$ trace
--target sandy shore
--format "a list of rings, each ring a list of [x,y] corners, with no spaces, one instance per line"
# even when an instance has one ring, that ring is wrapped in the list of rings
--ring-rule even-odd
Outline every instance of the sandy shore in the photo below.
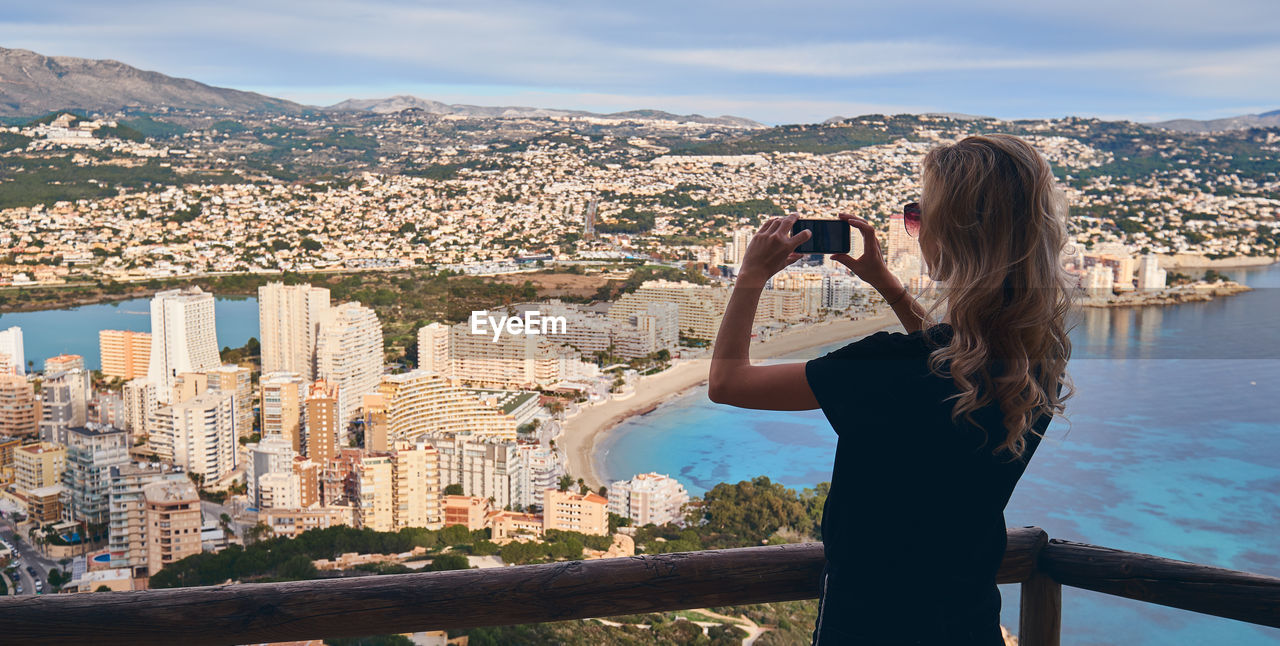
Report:
[[[624,400],[611,400],[587,406],[565,423],[563,435],[556,441],[564,448],[568,461],[568,472],[576,478],[583,478],[594,490],[603,484],[596,471],[594,458],[598,441],[606,432],[633,415],[651,410],[661,403],[705,382],[708,377],[709,357],[680,362],[663,373],[639,378],[634,395]],[[751,355],[753,359],[766,359],[779,357],[844,340],[852,341],[882,329],[898,324],[891,312],[858,320],[841,319],[795,329],[752,346]]]

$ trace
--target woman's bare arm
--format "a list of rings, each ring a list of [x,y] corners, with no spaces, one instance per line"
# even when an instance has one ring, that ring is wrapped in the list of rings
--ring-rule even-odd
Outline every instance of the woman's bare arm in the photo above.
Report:
[[[779,270],[799,258],[794,249],[811,235],[806,231],[791,237],[789,230],[796,216],[775,218],[766,223],[753,239],[749,247],[715,341],[709,377],[709,397],[712,401],[744,408],[767,410],[806,410],[818,408],[818,403],[807,382],[804,362],[759,366],[750,364],[749,353],[751,330],[761,293],[767,280]]]

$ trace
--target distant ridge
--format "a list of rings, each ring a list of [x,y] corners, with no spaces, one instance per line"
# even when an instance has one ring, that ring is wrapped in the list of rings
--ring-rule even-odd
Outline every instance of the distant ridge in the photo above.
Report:
[[[1183,132],[1214,132],[1243,129],[1257,127],[1261,128],[1280,127],[1280,109],[1253,115],[1246,115],[1210,120],[1179,119],[1145,124],[1150,126]]]
[[[432,114],[458,115],[472,117],[499,117],[522,118],[553,117],[588,117],[643,120],[666,120],[698,123],[748,129],[765,128],[763,124],[749,119],[732,116],[707,117],[702,115],[678,115],[662,111],[645,109],[605,114],[585,111],[527,107],[521,106],[480,106],[461,104],[450,104],[408,95],[400,95],[379,99],[351,99],[329,106],[326,110],[341,111],[365,111],[383,114],[415,109]]]
[[[156,72],[142,70],[114,60],[98,60],[68,57],[51,57],[27,50],[0,48],[0,116],[35,116],[57,110],[80,109],[94,111],[111,111],[127,108],[148,108],[220,109],[295,113],[305,110],[303,105],[254,93],[210,86],[193,80],[172,77]]]

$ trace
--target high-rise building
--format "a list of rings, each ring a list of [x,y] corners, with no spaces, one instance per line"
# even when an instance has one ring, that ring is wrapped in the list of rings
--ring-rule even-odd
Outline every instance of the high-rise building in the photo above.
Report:
[[[661,280],[644,282],[635,292],[623,295],[609,310],[609,318],[622,320],[645,313],[651,303],[672,303],[677,306],[679,334],[695,338],[709,340],[714,339],[728,302],[729,291],[721,287],[698,285],[684,281],[676,282]]]
[[[543,531],[550,530],[570,531],[593,535],[609,535],[608,516],[609,512],[607,499],[593,492],[582,494],[571,492],[562,492],[552,487],[544,492],[545,505],[543,511]]]
[[[381,393],[365,395],[363,399],[362,409],[364,432],[364,448],[373,451],[385,451],[389,449],[388,426],[386,399]]]
[[[146,523],[147,563],[148,573],[153,575],[161,570],[164,566],[201,552],[201,527],[202,521],[199,496],[196,487],[188,480],[180,479],[154,481],[143,488]]]
[[[151,444],[157,455],[203,478],[205,482],[211,483],[229,474],[237,465],[237,432],[235,426],[234,396],[220,391],[207,391],[186,401],[170,406],[160,406],[148,427],[154,427],[151,437]]]
[[[1142,290],[1157,290],[1165,288],[1167,279],[1167,271],[1159,267],[1158,262],[1158,256],[1154,254],[1146,254],[1141,259],[1138,269],[1138,288]]]
[[[319,504],[321,500],[319,485],[321,477],[321,464],[298,455],[294,460],[293,471],[298,477],[300,506],[306,508]]]
[[[279,508],[298,508],[302,507],[300,494],[301,486],[299,474],[292,471],[270,473],[260,476],[257,483],[258,508],[262,509]]]
[[[148,378],[157,384],[157,394],[161,403],[171,403],[172,386],[177,374],[188,372],[198,372],[218,367],[221,363],[218,350],[213,296],[196,287],[162,291],[154,296],[151,303],[151,323],[152,345],[149,360]]]
[[[595,237],[596,231],[596,220],[598,205],[598,200],[595,198],[591,198],[588,203],[584,216],[584,239],[591,239]]]
[[[203,372],[184,372],[175,376],[173,383],[169,400],[169,404],[177,404],[192,398],[205,392],[209,389],[209,383],[208,376]]]
[[[904,215],[900,212],[896,212],[890,216],[888,226],[888,246],[886,262],[891,266],[897,265],[908,261],[913,258],[919,258],[921,254],[919,242],[907,232],[904,223]]]
[[[379,387],[386,410],[386,436],[391,443],[403,440],[413,440],[430,435],[465,435],[473,437],[495,437],[514,440],[516,436],[516,422],[513,418],[494,408],[485,405],[469,391],[462,388],[455,382],[439,374],[423,370],[415,370],[401,374],[384,376]]]
[[[646,357],[661,350],[674,351],[678,342],[678,307],[671,303],[649,303],[634,314],[624,317],[611,318],[601,313],[589,311],[579,306],[553,302],[515,306],[517,310],[523,312],[537,310],[541,316],[562,318],[565,324],[545,327],[543,336],[556,343],[570,346],[580,354],[589,356],[596,352],[607,352],[613,356],[632,359]]]
[[[726,260],[728,263],[736,266],[741,264],[746,252],[748,246],[756,231],[755,229],[745,227],[734,230],[729,253],[726,253]]]
[[[305,284],[291,285],[274,281],[258,288],[262,367],[262,372],[298,372],[307,383],[316,379],[316,352],[320,323],[330,309],[330,293],[328,289]]]
[[[444,374],[451,374],[449,341],[452,327],[438,322],[433,322],[419,329],[417,334],[418,348],[418,368]]]
[[[464,435],[428,436],[427,440],[439,453],[440,482],[442,487],[452,484],[461,485],[465,494],[490,499],[494,508],[500,509],[512,504],[522,504],[521,500],[532,500],[519,488],[524,481],[522,462],[517,442],[495,438],[471,437]]]
[[[14,451],[15,487],[20,491],[29,491],[61,484],[62,473],[65,469],[66,459],[66,450],[64,446],[47,442],[41,442],[18,447]]]
[[[452,327],[449,342],[450,372],[446,374],[469,384],[492,388],[545,388],[564,380],[564,357],[573,355],[543,335],[501,333],[496,341],[492,332],[474,335],[469,324],[463,323]]]
[[[108,426],[91,425],[69,429],[62,483],[69,494],[69,504],[64,506],[73,520],[94,524],[107,523],[109,518],[110,469],[130,463],[128,435],[124,430]]]
[[[259,443],[250,445],[250,458],[246,467],[246,485],[250,504],[259,508],[264,508],[264,504],[260,484],[262,477],[271,474],[293,474],[295,459],[297,455],[286,438],[274,435],[264,437]]]
[[[365,454],[359,457],[353,465],[352,490],[349,494],[354,508],[357,527],[371,529],[375,531],[394,531],[393,510],[394,506],[393,485],[394,474],[391,456],[386,454],[376,455]]]
[[[16,325],[4,330],[0,330],[0,374],[9,374],[26,375],[26,362],[24,348],[23,334],[21,328]]]
[[[151,333],[125,330],[100,330],[99,336],[102,375],[128,380],[146,377],[149,369],[149,361],[151,349]]]
[[[84,426],[88,421],[88,404],[92,394],[91,374],[82,367],[74,367],[75,362],[69,360],[70,356],[79,359],[76,355],[62,355],[46,362],[46,370],[40,394],[40,406],[41,418],[39,434],[42,440],[66,444],[66,429]],[[48,368],[56,359],[63,360],[53,364],[55,369],[49,372]],[[67,369],[60,369],[66,366],[74,366]]]
[[[320,380],[308,385],[305,402],[306,420],[303,453],[306,457],[320,464],[325,464],[336,455],[339,439],[346,424],[340,414],[341,391],[337,385],[324,380]]]
[[[373,310],[353,302],[339,305],[331,309],[321,322],[317,347],[317,376],[335,385],[339,396],[339,415],[343,424],[357,418],[359,405],[364,395],[376,391],[382,371],[384,355],[382,326]]]
[[[304,384],[303,377],[297,373],[287,372],[263,373],[259,382],[261,393],[261,434],[263,438],[277,436],[287,439],[295,452],[302,452],[302,435]]]
[[[145,465],[126,464],[111,468],[109,498],[109,539],[110,565],[114,568],[129,568],[139,575],[143,575],[148,564],[147,513],[143,491],[147,485],[164,480],[184,481],[188,479],[184,473],[156,464]]]
[[[394,451],[387,453],[362,452],[353,463],[352,491],[350,495],[355,511],[357,526],[382,531],[393,531],[407,527],[440,528],[443,520],[440,505],[440,483],[437,452],[429,445],[415,445],[406,442],[398,444]]]
[[[33,386],[25,376],[10,374],[0,374],[0,437],[34,436],[38,431],[41,414],[41,405],[35,394]]]
[[[609,511],[631,519],[637,527],[649,524],[681,523],[683,519],[683,506],[688,502],[689,498],[684,486],[672,478],[655,473],[635,475],[631,480],[614,482],[608,489],[609,499]]]
[[[236,424],[240,437],[246,437],[252,434],[254,425],[253,389],[250,367],[245,366],[229,365],[222,366],[205,371],[209,389],[233,394],[235,398]]]
[[[773,277],[771,283],[773,290],[780,290],[798,293],[800,300],[800,308],[803,316],[814,318],[820,316],[823,305],[823,275],[820,271],[791,269],[785,269]]]
[[[440,507],[441,488],[437,450],[425,443],[415,445],[407,442],[399,442],[392,453],[393,467],[393,522],[397,530],[404,527],[422,527],[435,529],[442,527],[442,513]]]
[[[158,403],[158,396],[155,383],[146,379],[140,378],[129,381],[123,386],[122,393],[124,411],[123,418],[123,428],[136,436],[145,435],[150,432],[147,426],[147,422],[155,413]]]
[[[552,449],[549,444],[531,443],[519,443],[518,448],[518,456],[522,466],[519,471],[521,475],[521,484],[517,489],[520,495],[514,497],[512,504],[527,507],[531,505],[545,505],[544,492],[548,489],[556,486],[560,478],[567,473],[562,452]]]

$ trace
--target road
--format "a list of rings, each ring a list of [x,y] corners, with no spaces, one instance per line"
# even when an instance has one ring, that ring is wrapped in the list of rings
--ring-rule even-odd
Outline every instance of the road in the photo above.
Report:
[[[59,566],[56,562],[48,560],[38,553],[36,549],[27,542],[26,538],[19,535],[8,512],[0,522],[0,534],[6,541],[12,545],[19,558],[18,572],[24,595],[35,594],[35,581],[26,568],[30,566],[35,568],[38,574],[45,583],[46,591],[48,590],[47,576],[50,569]]]

